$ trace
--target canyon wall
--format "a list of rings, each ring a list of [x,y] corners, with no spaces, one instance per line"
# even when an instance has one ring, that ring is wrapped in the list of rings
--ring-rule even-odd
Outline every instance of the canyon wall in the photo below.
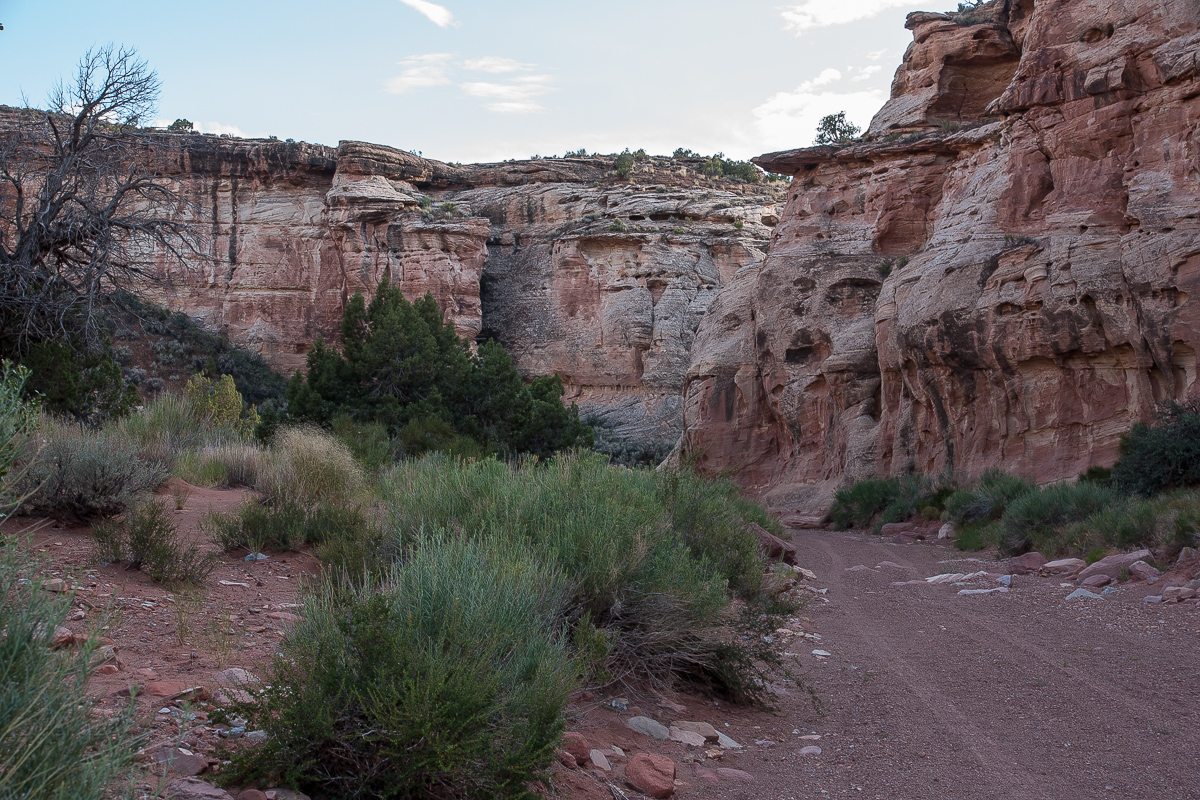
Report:
[[[710,470],[727,470],[798,524],[820,523],[836,487],[861,476],[953,470],[969,478],[995,465],[1043,482],[1072,478],[1089,466],[1113,463],[1121,434],[1163,400],[1186,398],[1195,387],[1200,316],[1196,302],[1200,270],[1200,7],[1190,0],[997,0],[973,14],[910,14],[914,39],[893,82],[892,96],[859,142],[765,155],[756,164],[795,176],[765,262],[735,274],[700,322],[684,387],[684,449]]]
[[[628,179],[616,175],[612,157],[549,159],[464,166],[444,164],[383,146],[344,141],[337,149],[292,142],[252,141],[195,135],[162,135],[155,143],[158,168],[185,200],[178,213],[197,222],[205,257],[182,266],[163,259],[173,285],[156,298],[262,355],[285,374],[303,366],[306,351],[317,335],[336,342],[342,307],[354,292],[370,293],[385,276],[411,299],[431,291],[460,334],[473,342],[482,336],[503,342],[526,377],[558,373],[584,414],[598,416],[622,439],[676,441],[682,430],[681,394],[695,329],[719,290],[739,269],[761,262],[782,206],[784,185],[704,177],[699,159],[640,158]]]

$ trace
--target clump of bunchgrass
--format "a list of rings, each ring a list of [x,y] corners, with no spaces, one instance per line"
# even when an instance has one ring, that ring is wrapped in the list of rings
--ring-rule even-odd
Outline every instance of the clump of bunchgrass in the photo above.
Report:
[[[364,487],[365,477],[363,470],[345,444],[326,432],[314,427],[294,427],[278,431],[263,459],[255,485],[267,503],[275,505],[289,503],[310,506],[323,502],[346,504],[353,502]]]

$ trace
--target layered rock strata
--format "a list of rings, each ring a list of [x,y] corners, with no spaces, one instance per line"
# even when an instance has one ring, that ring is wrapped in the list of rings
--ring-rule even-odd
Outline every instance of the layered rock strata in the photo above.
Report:
[[[462,337],[493,337],[507,346],[525,376],[559,374],[585,415],[597,415],[623,439],[676,441],[683,425],[680,398],[696,327],[718,291],[740,268],[760,263],[782,207],[783,186],[704,178],[699,159],[641,158],[628,179],[617,177],[612,158],[543,159],[472,166],[448,165],[380,145],[344,141],[337,149],[299,143],[164,134],[156,142],[157,167],[187,202],[180,212],[198,220],[204,258],[190,260],[184,269],[164,258],[173,286],[158,299],[203,321],[258,353],[286,374],[303,366],[307,348],[317,335],[336,341],[343,304],[354,292],[370,293],[385,276],[411,299],[431,291]]]
[[[1161,401],[1185,398],[1195,387],[1200,314],[1194,302],[1200,271],[1200,6],[1189,0],[1108,0],[1104,2],[997,0],[974,15],[912,14],[907,21],[915,36],[896,75],[891,99],[875,118],[865,140],[842,147],[811,148],[762,156],[759,166],[795,176],[765,263],[734,275],[700,323],[684,388],[685,433],[682,445],[711,470],[726,470],[804,525],[822,520],[836,486],[863,476],[951,470],[969,478],[995,465],[1042,482],[1072,478],[1089,466],[1113,463],[1120,435]]]

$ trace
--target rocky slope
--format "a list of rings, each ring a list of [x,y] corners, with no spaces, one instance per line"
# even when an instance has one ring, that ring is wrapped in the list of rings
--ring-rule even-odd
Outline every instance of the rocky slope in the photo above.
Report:
[[[994,465],[1043,481],[1072,478],[1090,465],[1112,464],[1121,432],[1151,414],[1156,401],[1185,398],[1195,386],[1200,313],[1191,301],[1200,278],[1200,5],[1185,0],[997,0],[972,15],[911,14],[907,22],[915,37],[893,82],[892,96],[860,142],[776,153],[755,160],[766,169],[795,176],[766,261],[734,275],[700,323],[684,388],[685,449],[712,470],[732,470],[741,482],[789,513],[794,523],[816,523],[826,514],[833,488],[859,476],[951,470],[970,476]]]
[[[306,350],[317,335],[336,340],[342,305],[356,291],[370,292],[386,276],[412,299],[430,290],[460,334],[473,341],[481,335],[501,340],[526,376],[558,373],[585,414],[600,415],[621,439],[675,441],[682,431],[681,394],[696,326],[719,290],[741,268],[761,262],[782,206],[784,184],[704,177],[700,159],[639,158],[627,180],[615,174],[612,156],[462,166],[443,164],[384,146],[344,141],[335,149],[302,143],[240,140],[196,135],[162,135],[157,141],[159,169],[190,203],[182,212],[199,219],[205,257],[182,268],[163,259],[174,285],[158,299],[208,323],[287,373],[303,365]]]

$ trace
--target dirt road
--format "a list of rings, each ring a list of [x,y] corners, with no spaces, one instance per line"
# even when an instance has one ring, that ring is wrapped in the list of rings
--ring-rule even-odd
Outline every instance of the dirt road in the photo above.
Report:
[[[746,719],[759,729],[740,733],[776,745],[747,743],[749,751],[730,764],[757,776],[753,785],[711,787],[696,796],[740,798],[861,797],[868,798],[1200,798],[1200,605],[1144,605],[1145,585],[1128,586],[1102,600],[1068,601],[1058,580],[1017,576],[1010,593],[958,597],[959,586],[890,586],[895,582],[999,566],[995,563],[937,563],[964,556],[951,548],[924,544],[897,545],[863,535],[799,530],[794,535],[802,564],[816,572],[830,602],[813,604],[806,613],[822,641],[802,641],[792,648],[825,708],[818,716],[805,694],[793,692],[777,716]],[[821,755],[798,756],[801,747],[816,744]],[[815,647],[832,653],[823,661],[810,654]],[[799,738],[817,733],[820,741]]]

